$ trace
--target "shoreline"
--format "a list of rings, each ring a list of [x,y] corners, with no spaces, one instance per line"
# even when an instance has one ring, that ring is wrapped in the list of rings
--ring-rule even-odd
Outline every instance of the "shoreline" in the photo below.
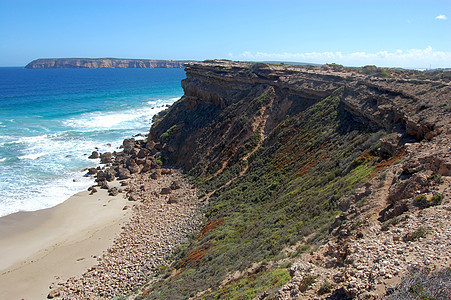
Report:
[[[106,190],[99,189],[97,193],[90,195],[88,191],[82,191],[72,196],[62,203],[50,208],[29,212],[20,212],[1,217],[0,222],[0,298],[11,299],[39,299],[46,298],[49,292],[49,285],[56,280],[62,280],[81,275],[89,268],[97,263],[97,258],[112,245],[115,238],[122,231],[121,227],[131,218],[131,210],[122,210],[128,201],[120,193],[116,196],[109,196]],[[111,186],[118,186],[119,182],[115,181]]]

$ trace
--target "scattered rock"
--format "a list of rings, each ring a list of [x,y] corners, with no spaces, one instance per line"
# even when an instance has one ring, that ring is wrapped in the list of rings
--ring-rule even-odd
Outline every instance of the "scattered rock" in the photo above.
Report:
[[[52,299],[56,297],[59,297],[61,293],[62,288],[58,288],[56,289],[55,289],[49,292],[48,296],[47,297],[48,299]]]
[[[131,177],[131,174],[129,170],[121,166],[118,168],[117,175],[120,181],[121,180],[127,179]]]
[[[181,188],[181,186],[179,182],[175,181],[174,180],[171,184],[170,188],[173,190],[176,190]]]
[[[124,153],[129,154],[130,154],[132,150],[135,146],[135,139],[131,138],[133,139],[125,139],[123,142],[123,149]]]
[[[162,188],[160,194],[162,195],[166,195],[171,193],[172,191],[170,188],[166,187],[164,188]]]
[[[150,176],[150,178],[155,179],[153,180],[158,180],[161,176],[161,169],[157,169],[157,170],[153,172]]]
[[[131,201],[138,201],[139,199],[139,195],[136,193],[130,193],[128,200]]]
[[[168,200],[167,203],[169,204],[178,203],[178,201],[177,197],[176,197],[172,195],[171,195]]]
[[[98,152],[97,151],[93,151],[92,154],[87,158],[90,159],[98,159],[100,157]]]
[[[100,155],[101,163],[104,164],[112,163],[113,161],[113,157],[112,153],[108,152],[106,152],[101,154]]]
[[[109,182],[111,182],[115,180],[115,176],[113,170],[112,170],[108,168],[104,172],[105,179]]]
[[[97,169],[95,168],[89,168],[88,171],[89,176],[90,175],[94,175],[97,174]]]
[[[145,158],[150,152],[149,150],[145,148],[141,148],[138,153],[137,156],[139,158]]]
[[[98,182],[98,183],[101,189],[105,189],[108,190],[109,188],[109,186],[106,180],[105,180]]]
[[[110,196],[117,196],[119,194],[119,190],[115,187],[113,187],[108,190]]]
[[[162,168],[161,171],[161,175],[169,175],[173,174],[173,170],[172,169],[168,169]]]

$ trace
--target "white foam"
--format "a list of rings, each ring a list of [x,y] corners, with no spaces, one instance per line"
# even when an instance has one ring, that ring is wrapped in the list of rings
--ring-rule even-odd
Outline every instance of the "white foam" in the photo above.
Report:
[[[41,209],[52,207],[63,202],[73,195],[81,191],[86,190],[89,186],[93,184],[93,179],[88,177],[83,177],[82,172],[74,173],[67,174],[63,177],[45,182],[39,186],[34,186],[30,189],[10,190],[10,195],[7,195],[1,205],[0,216],[4,216],[10,214],[20,211],[35,211]]]
[[[2,162],[6,160],[6,158],[0,158],[0,162]]]
[[[132,109],[121,112],[109,113],[105,114],[101,112],[85,114],[75,119],[70,119],[63,122],[63,125],[79,130],[89,131],[93,130],[116,129],[132,129],[142,127],[144,121],[151,119],[153,115],[154,115],[165,108],[163,107],[150,106],[152,107],[145,107],[136,109]]]
[[[12,143],[17,144],[24,143],[28,143],[33,144],[45,141],[46,140],[51,136],[56,136],[56,134],[51,135],[47,134],[43,134],[45,135],[34,136],[22,137],[17,140],[15,140],[8,143]]]
[[[29,154],[17,157],[20,159],[27,159],[34,160],[39,158],[48,154],[49,153],[44,152],[42,153],[37,153]]]

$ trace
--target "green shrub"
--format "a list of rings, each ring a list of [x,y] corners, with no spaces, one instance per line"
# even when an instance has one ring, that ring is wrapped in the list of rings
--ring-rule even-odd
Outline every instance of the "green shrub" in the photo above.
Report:
[[[310,275],[309,276],[305,276],[301,281],[299,285],[299,289],[301,292],[305,292],[309,287],[315,283],[318,276]]]
[[[451,286],[451,269],[449,268],[442,270],[430,271],[430,269],[414,267],[415,268],[410,268],[408,274],[404,277],[399,285],[385,297],[385,299],[392,300],[408,300],[412,299],[427,300],[446,300],[451,299],[451,291],[449,287]]]
[[[406,242],[411,241],[415,241],[419,239],[420,238],[424,238],[430,230],[424,227],[421,227],[416,230],[416,231],[406,234],[403,238],[404,241]]]
[[[320,296],[331,292],[332,286],[329,282],[325,281],[321,286],[318,291],[318,295],[320,295]]]
[[[423,195],[418,195],[414,200],[414,204],[419,207],[423,209],[428,207],[440,205],[442,201],[442,197],[441,194],[437,193],[435,193],[431,199],[428,199],[426,195],[422,194]]]

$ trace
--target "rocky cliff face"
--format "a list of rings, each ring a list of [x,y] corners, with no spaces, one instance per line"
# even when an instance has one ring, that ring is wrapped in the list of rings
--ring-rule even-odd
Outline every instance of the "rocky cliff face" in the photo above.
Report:
[[[208,164],[214,164],[234,154],[242,142],[256,131],[261,131],[262,135],[266,136],[283,121],[305,110],[330,95],[339,88],[343,88],[343,94],[340,106],[351,115],[354,120],[376,130],[399,133],[402,139],[429,140],[449,127],[450,98],[451,88],[449,84],[427,81],[399,79],[382,79],[349,72],[334,72],[273,65],[215,61],[215,62],[191,63],[186,66],[187,78],[181,83],[186,94],[151,131],[151,138],[157,141],[162,134],[174,126],[174,135],[168,142],[163,144],[163,152],[168,163],[188,169],[202,161]],[[251,119],[247,124],[240,124],[226,113],[236,108],[238,112]],[[261,99],[258,105],[255,99]]]
[[[407,78],[393,74],[389,79],[369,76],[359,70],[333,67],[302,67],[217,61],[208,61],[200,63],[189,63],[186,68],[187,78],[181,83],[185,93],[180,100],[156,117],[146,141],[124,140],[123,152],[100,156],[104,164],[115,155],[114,163],[97,178],[99,183],[108,181],[110,177],[128,178],[134,174],[152,172],[150,177],[155,179],[168,170],[159,168],[161,164],[183,169],[196,187],[204,204],[204,223],[199,233],[172,254],[173,262],[170,267],[156,269],[150,284],[140,292],[150,299],[178,299],[190,297],[196,299],[313,299],[317,298],[338,299],[375,299],[392,292],[394,299],[410,288],[392,289],[409,271],[414,279],[406,281],[420,286],[418,297],[432,297],[428,290],[444,291],[444,299],[451,297],[440,285],[450,284],[451,250],[451,147],[451,86],[447,82]],[[444,272],[425,275],[431,268]]]
[[[31,62],[24,67],[30,69],[55,68],[183,68],[186,61],[160,60],[132,59],[101,58],[55,58],[53,59],[38,59]]]

